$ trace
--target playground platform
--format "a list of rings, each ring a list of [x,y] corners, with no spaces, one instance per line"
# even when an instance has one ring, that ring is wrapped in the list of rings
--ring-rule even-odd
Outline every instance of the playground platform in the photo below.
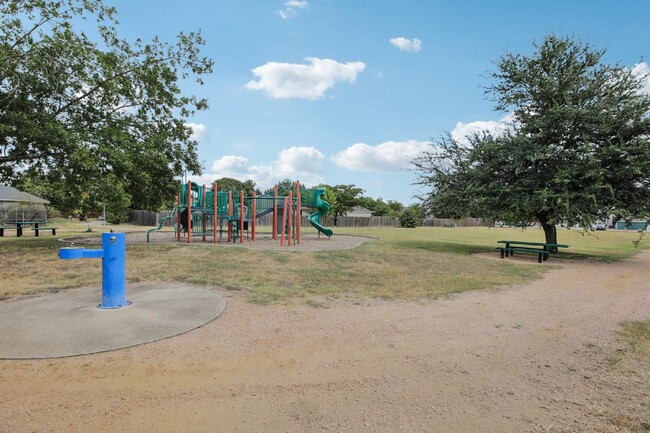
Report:
[[[225,305],[223,297],[208,289],[177,284],[143,284],[127,286],[126,296],[130,306],[112,310],[104,310],[97,308],[102,295],[100,286],[76,289],[0,304],[0,359],[26,359],[67,357],[109,351],[143,344],[182,334],[198,327],[216,318],[223,312]]]

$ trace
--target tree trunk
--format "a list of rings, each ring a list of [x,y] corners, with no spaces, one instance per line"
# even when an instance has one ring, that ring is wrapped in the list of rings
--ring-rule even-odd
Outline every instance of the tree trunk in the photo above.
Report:
[[[554,223],[550,223],[546,215],[541,215],[537,217],[544,230],[545,236],[545,243],[553,244],[557,244],[557,231],[556,227]],[[549,251],[556,254],[559,250],[555,247],[553,248],[549,248]]]

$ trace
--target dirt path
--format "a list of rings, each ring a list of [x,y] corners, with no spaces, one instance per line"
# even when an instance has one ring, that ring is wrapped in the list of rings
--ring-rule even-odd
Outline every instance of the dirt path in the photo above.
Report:
[[[532,284],[493,292],[466,293],[447,299],[419,303],[366,300],[327,301],[328,309],[305,306],[256,306],[229,292],[224,315],[207,325],[185,335],[121,351],[59,360],[0,361],[0,432],[394,432],[602,432],[650,430],[650,364],[637,365],[636,375],[608,368],[607,358],[622,346],[615,336],[621,321],[650,319],[650,250],[619,264],[570,263]]]

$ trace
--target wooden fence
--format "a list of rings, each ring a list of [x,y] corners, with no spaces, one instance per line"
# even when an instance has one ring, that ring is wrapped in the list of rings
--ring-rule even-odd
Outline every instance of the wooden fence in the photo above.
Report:
[[[172,211],[163,211],[159,212],[140,210],[135,210],[131,212],[129,220],[129,224],[144,226],[158,226],[160,219],[168,215]],[[165,222],[165,226],[173,226],[174,222]]]
[[[486,227],[490,225],[489,221],[481,218],[448,219],[444,218],[430,218],[423,221],[423,226],[444,227]]]
[[[321,225],[328,228],[341,227],[388,227],[399,226],[399,218],[395,217],[349,217],[345,216],[336,218],[336,225],[334,221],[334,217],[327,216],[322,218],[321,219]],[[272,215],[269,214],[257,220],[257,224],[261,226],[272,226]],[[310,226],[307,214],[301,217],[301,227]]]

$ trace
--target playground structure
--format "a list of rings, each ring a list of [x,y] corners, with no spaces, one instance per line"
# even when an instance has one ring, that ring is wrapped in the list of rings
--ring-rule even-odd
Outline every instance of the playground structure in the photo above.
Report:
[[[321,198],[325,193],[325,188],[302,189],[297,181],[287,196],[279,196],[277,185],[272,194],[245,196],[243,190],[236,194],[231,191],[218,191],[218,186],[216,182],[209,188],[190,181],[180,186],[181,190],[177,197],[177,204],[170,214],[160,220],[158,227],[147,231],[147,243],[152,232],[161,229],[165,222],[173,222],[175,226],[175,236],[180,242],[182,233],[186,234],[187,242],[191,244],[193,237],[199,237],[204,241],[211,239],[213,243],[222,242],[225,233],[227,242],[244,243],[244,233],[250,231],[250,240],[256,241],[257,219],[272,213],[272,239],[276,240],[280,236],[280,244],[289,246],[300,242],[301,226],[301,209],[304,207],[317,209],[308,216],[308,221],[317,231],[329,237],[333,236],[333,230],[321,225],[321,217],[329,212],[331,205]]]

